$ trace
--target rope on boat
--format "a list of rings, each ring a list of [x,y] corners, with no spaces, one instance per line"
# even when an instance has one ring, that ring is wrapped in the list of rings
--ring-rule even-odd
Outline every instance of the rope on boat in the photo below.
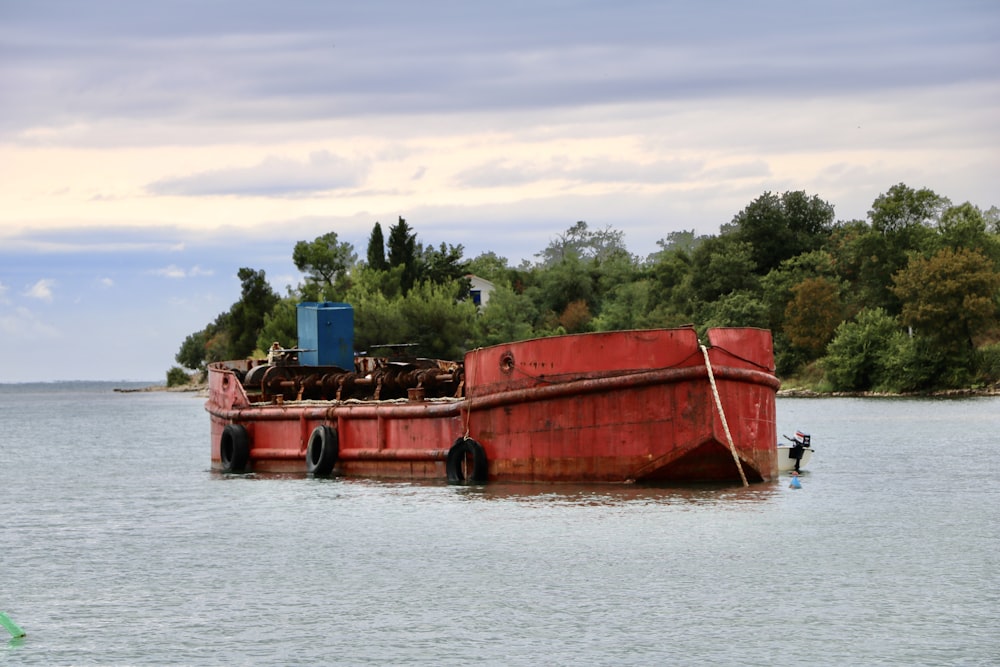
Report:
[[[469,368],[466,366],[465,371],[466,375],[464,392],[466,397],[464,415],[464,424],[465,428],[464,439],[470,439],[470,427],[469,425],[471,413],[470,403],[468,399],[468,388],[471,383],[471,378],[469,374]],[[482,348],[478,346],[473,352],[473,367],[477,366],[479,354]]]
[[[749,486],[743,467],[735,447],[723,408],[709,357],[708,351],[705,345],[699,345],[703,354],[707,371],[715,402],[732,455],[738,469],[744,488]]]

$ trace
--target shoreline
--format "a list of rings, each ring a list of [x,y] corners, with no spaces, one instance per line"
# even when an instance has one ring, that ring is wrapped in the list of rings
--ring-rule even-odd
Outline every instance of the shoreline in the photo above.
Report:
[[[961,389],[939,390],[925,392],[893,393],[867,391],[851,392],[821,392],[809,389],[799,388],[778,389],[776,396],[782,398],[937,398],[956,398],[1000,396],[1000,386],[992,386],[987,388],[977,389]],[[115,393],[141,393],[156,392],[193,393],[207,395],[208,389],[208,384],[199,382],[169,387],[165,385],[151,385],[143,387],[127,388],[113,388]]]
[[[207,396],[208,388],[207,383],[190,383],[192,384],[178,385],[170,387],[163,385],[151,385],[143,387],[127,388],[114,388],[113,391],[117,393],[140,393],[159,392],[182,393],[205,393]]]

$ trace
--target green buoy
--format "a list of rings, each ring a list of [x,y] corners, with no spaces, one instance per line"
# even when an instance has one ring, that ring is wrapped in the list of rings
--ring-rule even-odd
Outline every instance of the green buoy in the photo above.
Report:
[[[0,611],[0,624],[11,634],[13,638],[19,638],[23,637],[27,634],[4,613]]]

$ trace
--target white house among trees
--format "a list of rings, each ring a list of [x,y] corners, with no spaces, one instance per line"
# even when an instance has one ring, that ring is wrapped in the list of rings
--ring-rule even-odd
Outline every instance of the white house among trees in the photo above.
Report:
[[[488,303],[490,295],[495,289],[494,284],[490,281],[472,274],[465,276],[470,282],[470,298],[480,309],[484,308]]]

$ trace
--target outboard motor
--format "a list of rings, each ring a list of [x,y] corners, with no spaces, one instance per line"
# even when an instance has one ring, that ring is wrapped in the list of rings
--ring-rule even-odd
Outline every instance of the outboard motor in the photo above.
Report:
[[[810,447],[811,441],[811,436],[801,431],[797,431],[794,438],[789,438],[793,444],[789,453],[789,458],[795,460],[795,465],[794,470],[798,472],[802,456],[805,449]]]

